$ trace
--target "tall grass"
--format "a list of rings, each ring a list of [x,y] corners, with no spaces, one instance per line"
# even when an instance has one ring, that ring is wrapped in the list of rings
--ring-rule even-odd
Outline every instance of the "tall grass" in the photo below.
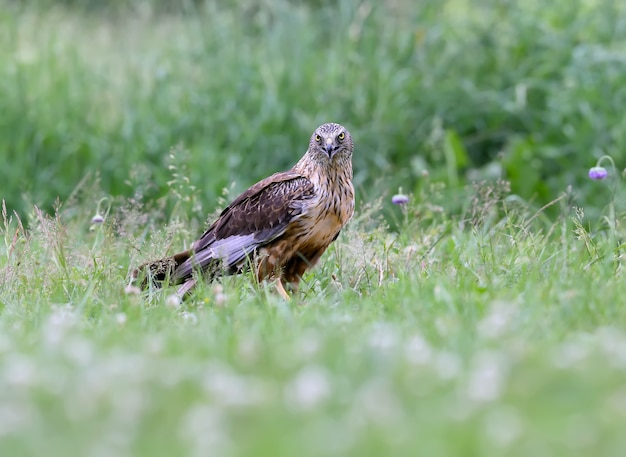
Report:
[[[620,164],[624,148],[622,43],[625,37],[623,5],[612,1],[503,2],[498,0],[431,2],[290,2],[278,0],[263,3],[185,2],[162,13],[158,1],[138,4],[112,3],[109,9],[80,7],[81,2],[3,2],[0,61],[3,120],[0,125],[3,197],[23,214],[33,202],[49,209],[57,197],[64,201],[82,178],[98,176],[106,193],[130,196],[140,190],[152,200],[166,192],[166,162],[169,149],[179,144],[190,152],[185,159],[192,184],[201,189],[201,201],[211,206],[223,187],[236,180],[238,190],[277,169],[288,167],[302,154],[311,131],[322,121],[340,121],[349,127],[357,140],[356,181],[365,200],[400,186],[418,190],[423,169],[460,190],[467,180],[507,177],[515,193],[543,204],[553,199],[570,184],[576,184],[581,204],[602,202],[584,183],[584,172],[600,154],[611,154]]]
[[[623,448],[624,399],[623,376],[626,360],[626,313],[622,300],[625,290],[621,265],[616,272],[609,235],[582,227],[580,214],[569,207],[566,194],[554,203],[560,215],[554,223],[509,194],[505,183],[470,187],[463,217],[454,217],[437,205],[446,197],[439,185],[429,185],[405,207],[390,209],[398,220],[398,232],[390,232],[378,216],[381,202],[364,207],[317,267],[306,275],[301,292],[287,304],[268,285],[258,285],[246,275],[204,285],[184,304],[169,298],[172,289],[138,295],[126,286],[127,272],[141,261],[180,247],[191,236],[185,212],[165,226],[151,222],[152,218],[132,202],[117,201],[102,223],[91,224],[94,207],[68,204],[55,218],[35,209],[24,222],[5,211],[0,252],[0,447],[1,455],[274,455],[487,455],[620,455]],[[169,204],[173,206],[181,199],[172,191]]]

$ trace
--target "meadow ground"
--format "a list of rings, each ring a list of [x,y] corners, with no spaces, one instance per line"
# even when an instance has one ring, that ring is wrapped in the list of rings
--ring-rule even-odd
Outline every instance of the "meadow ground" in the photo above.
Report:
[[[0,232],[0,456],[312,456],[331,455],[622,456],[626,447],[626,283],[623,271],[624,203],[620,172],[611,167],[605,182],[586,179],[587,170],[604,152],[623,162],[625,134],[622,48],[626,29],[623,3],[610,1],[502,2],[497,0],[433,2],[388,1],[384,15],[369,2],[307,2],[268,1],[265,10],[243,1],[243,13],[236,8],[192,9],[202,2],[181,2],[192,10],[167,16],[151,12],[148,1],[126,14],[71,8],[45,0],[0,3],[0,95],[3,103],[0,148],[3,209]],[[184,304],[171,299],[172,289],[138,294],[127,286],[128,273],[140,263],[184,247],[237,191],[274,171],[288,167],[304,152],[302,142],[317,124],[330,119],[347,124],[357,141],[355,164],[358,201],[355,218],[304,281],[301,292],[288,303],[246,274],[203,286]],[[411,198],[406,206],[392,206],[390,197],[400,185]]]
[[[265,455],[270,456],[367,455],[622,455],[626,444],[623,428],[626,418],[626,318],[621,250],[615,249],[614,230],[587,232],[580,223],[581,211],[568,208],[567,194],[557,201],[562,214],[554,224],[506,193],[506,184],[468,188],[468,205],[463,217],[452,218],[435,205],[439,187],[433,184],[430,195],[414,196],[408,206],[396,209],[399,230],[391,233],[377,216],[379,205],[362,207],[350,226],[326,254],[321,265],[306,276],[302,292],[286,303],[270,287],[256,284],[247,274],[202,287],[191,299],[181,304],[171,298],[172,289],[137,295],[125,288],[129,269],[192,237],[182,215],[160,229],[141,220],[141,212],[131,203],[119,202],[101,224],[91,224],[94,207],[67,206],[55,218],[33,211],[26,233],[16,218],[7,215],[2,229],[3,241],[0,331],[0,454],[5,455]]]

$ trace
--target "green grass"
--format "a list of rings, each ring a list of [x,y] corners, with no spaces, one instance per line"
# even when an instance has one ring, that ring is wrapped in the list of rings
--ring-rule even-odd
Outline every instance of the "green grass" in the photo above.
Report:
[[[397,456],[409,455],[518,456],[622,456],[626,447],[626,315],[623,264],[625,198],[618,172],[625,157],[623,60],[626,26],[623,3],[610,0],[557,0],[550,3],[483,0],[357,2],[353,1],[177,2],[108,2],[105,9],[88,0],[0,2],[0,199],[5,201],[0,233],[0,456],[9,456]],[[311,131],[323,121],[340,121],[354,134],[358,213],[289,303],[247,274],[202,286],[182,305],[170,299],[173,289],[137,294],[126,286],[129,272],[141,263],[187,247],[223,205],[254,181],[292,165],[301,156]],[[586,171],[606,152],[618,164],[605,183],[588,181]],[[412,197],[407,208],[392,206],[388,198],[400,187]],[[103,224],[91,224],[95,213],[105,216]]]
[[[334,121],[347,125],[356,140],[355,181],[365,202],[400,186],[418,192],[424,168],[457,193],[471,180],[505,177],[517,195],[546,204],[569,185],[576,185],[579,204],[597,207],[607,199],[585,184],[585,172],[603,154],[611,154],[618,163],[624,162],[626,127],[622,113],[626,95],[623,84],[626,20],[623,3],[610,0],[559,0],[551,3],[490,0],[409,1],[391,0],[384,2],[267,0],[257,7],[255,2],[169,2],[169,11],[157,0],[138,3],[118,0],[98,9],[91,0],[0,2],[0,97],[4,103],[0,124],[0,176],[7,205],[25,215],[34,202],[49,211],[58,197],[65,202],[81,179],[97,176],[107,194],[131,196],[141,193],[153,202],[167,192],[167,156],[170,148],[180,144],[188,153],[184,160],[191,183],[201,190],[200,201],[211,206],[223,188],[235,181],[239,190],[276,170],[288,167],[304,152],[307,137],[321,122]]]
[[[286,303],[268,285],[256,285],[248,274],[205,285],[180,306],[170,299],[171,289],[140,295],[125,292],[127,272],[140,262],[182,247],[194,222],[181,216],[164,226],[137,223],[138,213],[131,203],[116,201],[103,224],[90,227],[92,206],[68,206],[55,218],[33,211],[28,232],[8,214],[1,233],[4,239],[0,264],[0,455],[304,455],[621,455],[624,448],[626,343],[625,285],[619,256],[614,258],[605,224],[599,220],[593,233],[580,226],[580,214],[569,208],[563,195],[559,219],[552,222],[508,194],[505,183],[468,188],[467,209],[457,218],[435,206],[444,196],[434,183],[405,209],[393,208],[400,230],[391,233],[379,217],[380,204],[364,206],[315,270],[307,274],[301,293]]]

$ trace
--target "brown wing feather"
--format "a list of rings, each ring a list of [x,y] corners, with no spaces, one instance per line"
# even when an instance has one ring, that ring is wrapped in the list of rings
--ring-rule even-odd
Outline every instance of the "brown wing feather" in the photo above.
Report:
[[[177,267],[173,275],[175,280],[183,280],[191,275],[194,268],[205,269],[219,261],[223,262],[226,269],[234,272],[246,257],[284,233],[290,222],[301,214],[303,201],[313,196],[314,188],[310,181],[297,172],[288,171],[275,174],[259,182],[244,192],[222,211],[221,215],[191,247],[192,256]]]

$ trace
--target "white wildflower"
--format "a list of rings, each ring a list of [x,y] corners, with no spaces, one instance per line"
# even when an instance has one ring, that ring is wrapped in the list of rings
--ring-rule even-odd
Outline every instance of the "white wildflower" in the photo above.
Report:
[[[505,365],[503,356],[495,351],[481,351],[474,358],[469,376],[468,385],[468,395],[472,400],[483,402],[492,401],[498,398],[502,392],[505,379]]]
[[[181,304],[181,299],[179,295],[175,294],[170,294],[166,299],[166,304],[168,307],[175,308],[179,308]]]
[[[303,368],[285,388],[284,395],[287,405],[297,410],[306,410],[314,408],[326,400],[331,394],[332,387],[329,374],[324,368],[317,366],[308,366]]]

